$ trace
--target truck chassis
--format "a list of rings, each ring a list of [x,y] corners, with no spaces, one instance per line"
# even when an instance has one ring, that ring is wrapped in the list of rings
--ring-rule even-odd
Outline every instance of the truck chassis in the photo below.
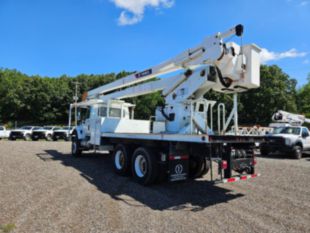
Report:
[[[216,183],[223,182],[223,183],[249,179],[258,176],[255,172],[256,157],[255,156],[255,147],[257,142],[263,139],[262,137],[226,136],[190,135],[150,134],[140,134],[102,133],[100,146],[90,147],[77,137],[77,132],[75,131],[72,138],[72,154],[75,156],[81,156],[83,151],[92,150],[108,150],[113,156],[113,163],[115,172],[120,175],[132,175],[135,181],[141,184],[146,185],[166,181],[164,180],[177,181],[199,178],[206,174],[210,171],[211,181]],[[217,166],[217,169],[213,166],[214,162]]]

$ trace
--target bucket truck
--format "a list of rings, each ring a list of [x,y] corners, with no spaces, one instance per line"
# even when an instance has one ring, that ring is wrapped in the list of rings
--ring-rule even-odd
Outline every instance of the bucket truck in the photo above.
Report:
[[[205,39],[198,45],[179,54],[171,59],[142,71],[127,76],[89,91],[84,101],[70,105],[69,126],[71,125],[71,110],[76,107],[79,113],[78,122],[72,136],[72,156],[81,156],[84,151],[91,150],[106,150],[113,154],[113,164],[115,172],[121,175],[131,175],[140,184],[146,185],[165,180],[176,181],[201,177],[210,170],[212,182],[232,182],[256,177],[255,167],[256,161],[253,150],[257,138],[234,135],[228,136],[224,134],[231,122],[238,128],[237,94],[260,86],[260,48],[254,44],[240,45],[233,42],[223,41],[234,36],[241,37],[243,33],[243,25],[238,25],[223,33],[217,33]],[[155,115],[151,120],[142,120],[134,119],[134,105],[123,100],[130,98],[160,91],[166,103],[156,108]],[[213,125],[213,110],[217,105],[216,101],[204,99],[204,94],[212,90],[221,93],[233,95],[233,108],[226,119],[225,104],[218,104],[218,115],[217,130]],[[212,163],[218,164],[218,168],[214,174]],[[181,73],[167,77],[167,75],[177,71]]]
[[[291,113],[284,111],[280,110],[272,115],[273,124],[272,122],[269,127],[273,128],[273,133],[266,136],[266,140],[261,144],[261,154],[265,155],[269,155],[271,153],[278,152],[289,155],[296,159],[301,159],[304,152],[306,151],[310,151],[310,134],[308,128],[301,126],[305,123],[310,123],[310,119],[307,118],[303,115]]]

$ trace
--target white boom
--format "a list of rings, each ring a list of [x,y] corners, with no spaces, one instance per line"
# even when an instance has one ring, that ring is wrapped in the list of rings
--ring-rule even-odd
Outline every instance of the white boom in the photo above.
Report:
[[[273,114],[272,119],[274,121],[278,123],[287,123],[293,125],[301,125],[305,123],[310,123],[310,119],[307,118],[303,115],[291,113],[284,111],[280,110]]]
[[[157,82],[152,90],[152,86],[146,87],[146,85],[139,87],[140,93],[137,93],[137,89],[126,90],[123,97],[120,92],[115,95],[111,95],[111,98],[123,98],[127,96],[135,96],[135,93],[138,95],[165,89],[172,89],[190,76],[192,70],[199,66],[208,64],[215,68],[211,71],[219,77],[219,85],[214,85],[213,89],[217,91],[233,93],[241,92],[251,88],[255,88],[259,87],[259,72],[256,72],[259,65],[259,61],[258,54],[260,50],[256,45],[249,45],[241,47],[234,43],[224,43],[223,39],[233,35],[241,36],[243,32],[243,25],[239,25],[223,33],[218,33],[214,36],[208,37],[199,45],[191,49],[185,51],[173,58],[167,61],[140,72],[132,74],[123,78],[97,88],[88,92],[88,99],[98,98],[101,95],[129,86],[169,73],[182,69],[189,70],[183,74],[170,80]],[[103,99],[110,99],[110,97],[106,97]],[[210,74],[207,71],[206,75]],[[175,81],[172,84],[171,80]]]

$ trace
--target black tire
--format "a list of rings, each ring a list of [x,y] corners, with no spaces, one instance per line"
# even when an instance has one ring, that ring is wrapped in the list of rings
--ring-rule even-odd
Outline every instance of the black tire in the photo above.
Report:
[[[55,137],[53,137],[53,141],[57,141],[58,139]]]
[[[38,141],[38,139],[33,137],[32,136],[32,141]]]
[[[26,141],[30,141],[32,138],[30,134],[26,134],[24,137],[25,142]]]
[[[12,141],[16,141],[16,138],[10,137],[9,136],[9,140]]]
[[[301,159],[302,157],[302,147],[298,145],[295,145],[293,149],[293,155],[295,159]]]
[[[82,151],[83,151],[81,147],[81,142],[78,138],[76,134],[72,141],[71,152],[72,156],[75,157],[80,157],[82,155]]]
[[[50,134],[49,133],[46,137],[46,141],[52,141],[53,139],[52,135]]]
[[[135,151],[132,158],[132,173],[135,180],[138,183],[146,186],[154,183],[158,175],[158,164],[156,160],[155,153],[149,149],[141,147],[140,147],[135,150]]]
[[[118,144],[115,148],[113,155],[113,165],[115,173],[120,174],[118,175],[126,176],[130,174],[131,168],[131,163],[132,151],[129,147],[122,144]]]
[[[189,178],[194,179],[202,177],[206,174],[207,174],[210,168],[210,163],[204,158],[200,156],[192,156],[190,157],[189,166]]]

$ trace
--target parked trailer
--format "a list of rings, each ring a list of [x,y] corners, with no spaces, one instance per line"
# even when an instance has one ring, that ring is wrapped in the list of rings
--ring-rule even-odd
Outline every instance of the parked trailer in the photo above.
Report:
[[[201,177],[210,170],[212,180],[216,182],[232,182],[256,177],[255,166],[256,162],[254,150],[256,143],[264,139],[260,137],[238,136],[238,131],[232,136],[225,136],[228,126],[232,123],[238,129],[237,94],[254,88],[258,88],[260,84],[259,70],[260,66],[259,57],[260,49],[254,44],[240,46],[232,42],[224,43],[224,39],[233,35],[242,36],[243,32],[243,25],[239,25],[225,32],[209,37],[196,47],[187,50],[173,58],[149,69],[136,73],[89,91],[86,100],[70,105],[69,127],[71,123],[71,114],[73,107],[78,113],[78,124],[73,132],[72,139],[72,156],[81,156],[84,150],[106,150],[113,154],[115,172],[121,175],[127,175],[131,174],[138,183],[145,185],[164,180],[176,181]],[[134,105],[121,100],[154,92],[161,91],[165,101],[165,105],[156,107],[155,116],[148,120],[140,120],[134,119]],[[213,108],[217,105],[216,101],[208,100],[202,96],[210,90],[227,94],[233,94],[233,107],[227,118],[224,104],[218,103],[217,130],[213,126]],[[183,70],[180,74],[174,76],[162,78],[152,81],[154,77],[173,72]],[[215,161],[218,165],[217,169],[212,165]]]

